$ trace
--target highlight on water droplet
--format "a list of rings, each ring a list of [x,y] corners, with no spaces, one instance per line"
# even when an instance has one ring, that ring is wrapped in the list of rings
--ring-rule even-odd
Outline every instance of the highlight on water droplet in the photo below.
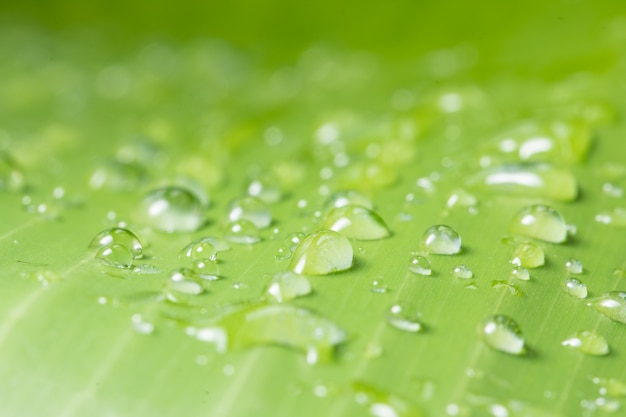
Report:
[[[514,251],[511,258],[511,263],[524,268],[537,268],[545,264],[545,255],[543,250],[540,246],[533,242],[527,241],[519,244]]]
[[[265,203],[270,204],[280,201],[283,195],[282,187],[278,178],[272,172],[265,172],[258,177],[252,180],[249,185],[247,190],[249,195],[256,198]]]
[[[612,320],[625,324],[626,324],[626,292],[620,291],[611,291],[591,299],[587,303],[587,305],[593,308]]]
[[[203,225],[205,221],[202,204],[197,196],[190,191],[184,188],[176,186],[169,186],[156,189],[148,193],[144,198],[137,214],[137,221],[141,222],[157,230],[169,233],[190,232],[196,231]]]
[[[355,190],[343,190],[334,193],[329,196],[324,204],[324,211],[327,212],[333,209],[350,205],[364,207],[371,210],[373,209],[373,203],[367,196]]]
[[[517,279],[526,281],[530,280],[530,274],[528,270],[527,269],[517,265],[514,265],[511,272],[511,277]]]
[[[370,291],[374,293],[382,294],[386,293],[390,291],[389,287],[385,279],[381,277],[379,277],[374,280],[373,280],[371,284]]]
[[[125,246],[114,243],[100,248],[95,257],[103,264],[110,267],[122,269],[130,269],[133,265],[133,256],[129,249]]]
[[[254,244],[261,241],[261,237],[258,228],[251,222],[248,220],[242,219],[230,223],[225,226],[224,237],[229,242],[240,244]]]
[[[336,232],[329,230],[320,230],[304,238],[298,245],[295,250],[290,263],[288,269],[299,274],[308,275],[323,275],[348,269],[352,266],[353,258],[353,249],[348,239],[344,236]]]
[[[585,283],[576,278],[572,277],[567,277],[564,281],[562,285],[563,291],[569,295],[576,298],[583,299],[587,297],[588,293],[587,287]]]
[[[611,210],[603,211],[597,214],[595,217],[596,222],[616,227],[626,227],[626,208],[618,207]]]
[[[426,257],[419,255],[414,256],[410,257],[408,267],[409,271],[415,274],[420,275],[429,276],[432,274],[432,270],[430,262]]]
[[[588,330],[583,330],[577,332],[565,340],[561,343],[563,346],[576,349],[588,355],[599,356],[607,355],[610,351],[608,343],[603,336],[594,331]]]
[[[194,241],[190,243],[183,248],[179,254],[179,258],[183,259],[187,259],[191,261],[203,260],[207,260],[216,261],[218,252],[216,248],[206,238],[202,238]]]
[[[199,278],[206,280],[216,280],[220,278],[220,273],[219,266],[217,262],[211,259],[198,259],[193,262],[191,269],[197,274]]]
[[[393,327],[408,332],[416,333],[421,331],[423,327],[420,320],[420,315],[413,306],[405,303],[398,303],[390,307],[386,316],[387,323]]]
[[[375,240],[384,238],[390,236],[390,232],[382,218],[376,213],[362,206],[347,205],[329,210],[320,227],[338,232],[349,238],[361,240]]]
[[[467,266],[463,264],[462,264],[455,266],[452,271],[454,276],[460,279],[469,279],[473,278],[473,273],[471,269]]]
[[[545,205],[538,204],[522,208],[513,218],[510,225],[511,233],[517,234],[553,243],[561,243],[565,241],[567,237],[567,225],[563,217],[557,211],[550,207]]]
[[[126,247],[130,252],[133,259],[140,259],[143,255],[143,246],[138,238],[134,233],[127,229],[118,227],[105,229],[94,237],[89,245],[89,251],[96,252],[107,246],[114,244]]]
[[[461,237],[456,231],[449,226],[445,225],[435,225],[428,228],[422,237],[422,246],[424,250],[432,254],[451,255],[459,253],[461,250]]]
[[[484,320],[479,327],[479,333],[483,341],[489,346],[499,351],[515,355],[522,355],[526,352],[525,343],[522,333],[518,324],[511,318],[505,315],[498,314],[489,317]]]
[[[577,259],[571,258],[566,261],[565,265],[567,272],[571,273],[572,274],[582,274],[583,270],[583,265],[581,261]]]
[[[263,229],[269,227],[272,221],[272,217],[269,209],[264,202],[254,197],[247,196],[233,200],[228,207],[228,219],[230,222],[234,222],[242,220],[246,220],[252,223],[256,228]]]
[[[313,291],[309,281],[305,276],[289,271],[285,271],[274,274],[266,292],[270,299],[276,302],[280,303],[292,300],[309,294]]]

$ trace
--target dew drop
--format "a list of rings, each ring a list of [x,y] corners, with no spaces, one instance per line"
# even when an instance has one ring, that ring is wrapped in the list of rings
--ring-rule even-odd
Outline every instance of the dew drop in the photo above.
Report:
[[[415,255],[417,256],[412,256],[409,260],[408,268],[412,273],[420,275],[428,276],[432,274],[431,265],[429,261],[426,257],[419,255]]]
[[[624,189],[620,186],[612,183],[605,183],[602,187],[602,191],[608,196],[612,197],[613,198],[623,198],[625,194],[625,193]]]
[[[607,317],[615,321],[626,324],[626,292],[618,291],[613,291],[602,294],[601,296],[590,299],[586,304],[603,314]]]
[[[572,277],[568,277],[563,283],[562,286],[563,290],[569,295],[576,298],[583,299],[587,297],[588,293],[587,287],[585,283],[576,278]]]
[[[235,222],[241,220],[246,220],[250,222],[260,229],[269,227],[272,221],[272,217],[269,209],[263,201],[253,197],[242,197],[232,201],[229,205],[228,210],[228,220],[231,222]]]
[[[363,194],[355,190],[344,190],[333,193],[329,196],[324,205],[325,212],[327,212],[333,209],[350,205],[360,206],[372,210],[373,208],[373,204],[371,200]]]
[[[423,249],[432,254],[451,255],[459,253],[461,250],[461,238],[455,230],[446,225],[435,225],[426,230],[422,238],[422,245]]]
[[[203,260],[208,260],[215,261],[217,258],[217,250],[210,242],[205,239],[200,239],[192,242],[185,246],[179,254],[179,258],[188,259],[192,261]]]
[[[545,265],[545,255],[542,248],[533,242],[526,241],[519,244],[514,251],[512,255],[511,262],[515,265],[525,268],[536,268]]]
[[[351,245],[346,237],[336,232],[328,230],[321,230],[310,235],[303,239],[298,245],[295,250],[290,264],[288,269],[300,274],[307,275],[323,275],[348,269],[352,266],[353,256],[353,250]]]
[[[581,261],[577,259],[571,258],[567,260],[565,264],[567,272],[571,273],[572,274],[582,274],[583,270],[583,265]]]
[[[548,206],[538,204],[526,207],[520,210],[513,218],[510,227],[511,233],[517,234],[553,243],[561,243],[565,241],[567,237],[567,224],[561,215],[555,210]]]
[[[592,382],[599,387],[599,393],[604,396],[612,398],[626,397],[626,383],[620,380],[613,378],[609,378],[593,377]]]
[[[220,278],[219,272],[219,267],[218,263],[213,260],[209,259],[198,259],[194,261],[191,269],[202,279],[209,280],[216,280]]]
[[[470,208],[474,207],[478,204],[478,200],[474,195],[463,189],[458,189],[451,192],[446,204],[448,208],[459,207],[463,207]]]
[[[132,191],[137,189],[147,178],[145,170],[142,166],[134,162],[124,162],[115,160],[111,160],[103,163],[94,170],[89,180],[89,186],[93,189],[108,189],[122,191]]]
[[[338,232],[349,238],[361,240],[378,240],[389,236],[390,232],[382,218],[376,213],[362,206],[348,205],[336,208],[329,211],[322,223],[321,227]]]
[[[153,333],[155,328],[154,324],[145,320],[142,315],[137,313],[131,317],[131,322],[134,330],[139,334],[148,335]]]
[[[609,354],[609,345],[604,337],[594,331],[586,330],[579,331],[561,343],[564,346],[576,349],[588,355],[599,356],[603,356]]]
[[[509,292],[511,294],[519,297],[524,296],[524,292],[518,287],[514,284],[510,282],[502,280],[493,280],[491,283],[492,288],[497,289],[507,289]]]
[[[130,269],[133,265],[133,257],[131,251],[125,246],[114,243],[103,247],[98,251],[95,257],[103,264],[109,267],[124,269]]]
[[[419,315],[414,308],[405,304],[393,304],[388,311],[386,317],[387,323],[393,327],[408,332],[416,333],[421,331],[423,327],[419,319]]]
[[[495,349],[503,352],[515,355],[523,355],[526,351],[525,346],[525,342],[518,324],[512,319],[505,315],[493,315],[483,321],[479,328],[479,333],[486,344]]]
[[[511,277],[517,279],[526,281],[530,280],[530,274],[528,270],[527,269],[520,266],[514,265],[512,270],[511,273]]]
[[[148,264],[142,264],[135,266],[133,269],[133,273],[143,275],[152,275],[161,273],[161,269],[156,266]]]
[[[381,277],[380,277],[372,281],[370,289],[371,292],[381,294],[389,292],[390,290],[385,280]]]
[[[137,236],[129,230],[124,228],[117,227],[104,230],[96,235],[88,246],[90,251],[97,252],[104,247],[114,244],[120,245],[125,247],[130,251],[132,258],[137,259],[141,258],[143,255],[143,247]]]
[[[198,230],[204,223],[204,218],[202,205],[197,196],[190,191],[184,188],[175,186],[171,186],[153,190],[145,196],[141,204],[138,216],[138,220],[157,230],[163,231],[168,233],[187,232],[192,232]]]
[[[248,187],[248,194],[251,196],[256,198],[265,203],[270,204],[278,202],[282,197],[282,192],[281,185],[277,177],[271,173],[267,172],[251,181]]]
[[[224,234],[225,239],[230,242],[240,244],[254,244],[260,242],[261,238],[258,229],[252,222],[242,219],[229,223],[226,227]]]
[[[62,279],[60,275],[55,272],[51,270],[42,269],[34,271],[30,274],[30,278],[34,280],[39,282],[43,286],[47,286],[61,281]]]
[[[626,227],[626,208],[618,207],[608,211],[603,211],[597,214],[595,217],[596,222],[616,227]]]
[[[273,275],[272,280],[266,292],[271,299],[279,303],[285,302],[303,296],[310,294],[312,290],[309,280],[304,276],[295,273],[290,271],[280,272]]]
[[[180,268],[171,272],[168,280],[165,285],[165,294],[168,300],[177,303],[185,302],[184,296],[196,296],[202,294],[205,290],[200,278],[193,270],[186,268]]]
[[[471,269],[465,265],[461,264],[462,265],[458,265],[453,268],[453,272],[454,276],[460,279],[469,279],[473,278],[473,273]]]

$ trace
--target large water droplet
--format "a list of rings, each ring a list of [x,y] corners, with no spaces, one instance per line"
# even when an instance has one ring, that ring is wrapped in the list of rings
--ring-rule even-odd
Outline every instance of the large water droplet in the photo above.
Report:
[[[297,247],[293,255],[292,260],[288,268],[289,269],[299,274],[310,275],[323,275],[339,271],[348,269],[352,266],[353,254],[352,246],[346,237],[336,232],[328,230],[321,230],[310,235],[303,239]]]
[[[609,345],[604,337],[594,331],[586,330],[579,331],[561,343],[564,346],[577,349],[584,353],[589,355],[600,356],[607,355],[609,352]]]
[[[587,286],[583,282],[576,278],[568,277],[563,283],[562,287],[565,292],[571,296],[576,298],[583,299],[587,297],[588,293]]]
[[[375,240],[387,237],[391,234],[382,218],[376,213],[364,207],[351,205],[344,206],[332,209],[326,216],[321,225],[323,228],[339,232],[349,238],[361,240]]]
[[[191,232],[200,228],[204,222],[204,218],[202,204],[196,195],[186,189],[179,187],[165,187],[154,190],[145,196],[142,202],[138,216],[138,220],[158,230],[170,233],[183,232]]]
[[[522,242],[517,246],[512,255],[511,262],[515,265],[525,268],[536,268],[545,265],[545,255],[543,249],[538,245],[533,242]]]
[[[355,190],[344,190],[333,193],[329,196],[324,205],[325,212],[327,212],[333,209],[350,205],[362,206],[368,209],[373,209],[373,203],[368,197],[361,193]]]
[[[389,287],[385,279],[381,277],[379,277],[372,281],[370,288],[370,291],[374,293],[381,294],[382,294],[386,293],[390,291]]]
[[[90,251],[96,252],[105,247],[114,244],[120,245],[126,247],[132,255],[132,258],[137,259],[141,258],[143,255],[143,247],[137,236],[129,230],[124,228],[115,227],[104,230],[96,235],[88,246]]]
[[[229,205],[228,210],[228,220],[231,222],[235,222],[241,220],[246,220],[251,222],[258,228],[260,229],[269,227],[272,221],[272,217],[269,209],[265,203],[258,199],[253,197],[244,197],[233,200]]]
[[[595,309],[612,320],[626,324],[626,292],[618,291],[611,291],[589,300],[587,305]]]
[[[386,317],[387,323],[393,327],[404,331],[416,333],[422,330],[422,326],[418,312],[413,307],[406,304],[395,304],[388,310]]]
[[[240,244],[254,244],[260,242],[261,239],[258,228],[251,222],[245,219],[241,219],[230,223],[226,226],[224,233],[224,238],[230,242]]]
[[[461,238],[455,230],[446,225],[435,225],[426,230],[422,238],[422,245],[423,249],[430,253],[435,254],[450,255],[459,253],[461,249]]]
[[[429,261],[426,257],[419,255],[415,255],[410,258],[408,267],[409,271],[414,273],[420,275],[428,276],[432,274],[432,270],[431,265]]]
[[[266,292],[273,300],[280,303],[288,301],[308,294],[312,292],[312,289],[309,281],[306,277],[287,270],[286,272],[280,272],[273,275],[272,280]]]
[[[131,251],[125,246],[114,243],[100,248],[95,257],[103,264],[110,267],[125,269],[131,268],[133,265],[133,257]]]
[[[618,207],[611,210],[598,213],[595,217],[596,222],[616,227],[626,227],[626,208]]]
[[[518,324],[512,319],[505,315],[493,315],[484,320],[479,329],[479,334],[486,344],[495,349],[507,353],[517,355],[521,355],[525,353],[525,342]]]
[[[510,227],[511,233],[522,235],[533,238],[553,243],[561,243],[565,241],[567,237],[567,224],[561,215],[551,207],[543,205],[533,205],[524,208],[514,215]]]

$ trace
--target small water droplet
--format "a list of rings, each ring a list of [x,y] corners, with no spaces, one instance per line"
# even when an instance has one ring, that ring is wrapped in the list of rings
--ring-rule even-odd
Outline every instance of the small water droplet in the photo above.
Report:
[[[561,215],[555,210],[548,206],[538,204],[526,207],[520,210],[513,218],[510,227],[511,233],[517,234],[553,243],[561,243],[565,241],[567,237],[567,224]]]
[[[144,335],[148,335],[154,333],[154,324],[150,322],[144,320],[143,316],[137,313],[132,316],[131,320],[133,328],[136,332]]]
[[[511,277],[517,279],[526,281],[530,280],[530,274],[528,270],[527,269],[520,266],[514,265],[511,272]]]
[[[139,212],[137,216],[137,220],[146,224],[155,229],[169,233],[188,232],[192,232],[198,230],[205,222],[202,205],[198,197],[193,193],[185,188],[173,186],[153,190],[145,196],[140,206]]]
[[[333,193],[329,196],[324,205],[324,210],[327,212],[333,209],[350,205],[362,206],[368,209],[373,209],[373,204],[371,200],[367,197],[361,193],[355,190],[344,190]]]
[[[372,283],[370,289],[371,292],[381,294],[389,292],[390,290],[385,280],[381,277],[380,277],[371,282]]]
[[[283,245],[279,247],[278,247],[274,256],[274,257],[277,261],[289,259],[292,255],[292,253],[289,247]]]
[[[103,264],[110,267],[123,269],[127,269],[133,267],[133,257],[131,251],[125,246],[114,243],[107,246],[102,247],[97,253],[95,257]]]
[[[95,190],[106,188],[113,190],[126,191],[136,190],[147,178],[146,171],[144,167],[135,162],[126,162],[115,160],[110,160],[99,165],[93,172],[89,180],[89,186]]]
[[[519,297],[524,296],[524,294],[522,290],[514,284],[510,282],[502,280],[495,280],[491,282],[492,288],[497,289],[503,289],[501,288],[507,289],[510,293],[511,294]]]
[[[328,230],[321,230],[310,235],[303,239],[298,245],[295,250],[290,264],[288,269],[300,274],[307,275],[323,275],[348,269],[352,266],[353,256],[353,250],[351,245],[346,237],[336,232]]]
[[[192,270],[187,268],[180,268],[171,272],[168,280],[165,285],[165,294],[168,300],[177,303],[185,303],[185,296],[196,296],[204,293],[205,289],[200,277]]]
[[[266,172],[251,181],[248,187],[248,193],[249,195],[258,199],[265,203],[270,204],[278,202],[282,197],[282,187],[277,177],[270,172]]]
[[[211,259],[198,259],[194,261],[191,269],[202,279],[209,280],[216,280],[220,278],[219,272],[219,266],[217,262]]]
[[[562,287],[565,292],[571,296],[576,298],[583,299],[587,297],[588,293],[587,287],[585,283],[576,278],[572,277],[568,277],[563,283]]]
[[[309,280],[304,276],[288,271],[284,272],[280,272],[273,275],[272,280],[266,291],[267,295],[275,301],[279,303],[285,302],[303,296],[310,294],[312,290]]]
[[[228,210],[228,220],[231,222],[235,222],[241,220],[246,220],[250,222],[260,229],[269,227],[272,221],[272,217],[269,209],[263,201],[253,197],[242,197],[232,201],[229,205]]]
[[[453,268],[453,272],[454,276],[460,279],[469,279],[473,278],[473,273],[471,269],[465,265],[461,264],[462,265],[458,265]]]
[[[347,205],[330,210],[323,221],[321,227],[338,232],[349,238],[361,240],[375,240],[384,238],[389,236],[390,232],[382,218],[376,213],[362,206]]]
[[[535,243],[527,241],[519,244],[514,251],[512,255],[511,262],[515,265],[527,268],[536,268],[545,265],[545,255],[543,249]]]
[[[618,291],[611,291],[589,300],[586,304],[613,320],[619,322],[626,324],[626,292]]]
[[[431,265],[429,261],[426,257],[419,255],[414,255],[409,260],[408,270],[416,274],[427,276],[431,275],[432,273]]]
[[[258,229],[252,222],[242,219],[229,223],[226,227],[224,234],[225,239],[230,242],[240,244],[254,244],[260,242],[261,238]]]
[[[595,217],[596,222],[616,227],[626,227],[626,209],[621,207],[617,207],[612,210],[608,211],[603,211],[597,214]]]
[[[192,261],[203,260],[209,260],[213,261],[217,260],[217,250],[210,242],[205,239],[200,239],[192,242],[183,248],[179,254],[179,258],[188,259]]]
[[[104,230],[96,235],[88,246],[90,251],[97,252],[104,247],[114,244],[120,245],[126,247],[130,252],[135,260],[143,257],[143,247],[137,236],[128,229],[117,227]]]
[[[582,274],[583,270],[583,265],[581,261],[577,259],[571,258],[567,260],[565,264],[567,272],[571,273],[572,274]]]
[[[599,356],[603,356],[608,354],[610,349],[606,340],[603,336],[594,331],[586,330],[579,331],[561,343],[564,346],[576,349],[588,355]]]
[[[435,225],[426,230],[422,238],[422,247],[428,252],[434,254],[451,255],[459,253],[461,250],[461,238],[455,230],[446,225]]]
[[[503,352],[515,355],[523,355],[526,351],[525,346],[525,342],[518,324],[514,320],[507,316],[498,314],[489,317],[483,321],[479,328],[479,333],[486,344],[495,349]]]
[[[34,271],[30,274],[30,278],[37,281],[41,283],[41,285],[46,286],[59,282],[62,280],[61,276],[54,271],[45,269],[43,269]]]
[[[388,324],[398,329],[409,332],[415,333],[421,331],[423,327],[420,321],[420,316],[414,308],[406,304],[393,304],[387,313],[386,318]]]
[[[450,195],[448,199],[446,204],[448,208],[458,207],[462,207],[471,208],[475,207],[478,203],[477,199],[474,195],[463,189],[455,189]]]

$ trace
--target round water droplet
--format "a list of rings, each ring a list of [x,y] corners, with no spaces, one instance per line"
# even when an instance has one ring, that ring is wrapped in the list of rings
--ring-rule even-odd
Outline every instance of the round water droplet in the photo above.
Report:
[[[325,212],[327,212],[333,209],[350,205],[354,205],[364,207],[368,209],[373,209],[373,204],[371,200],[367,197],[361,193],[355,190],[344,190],[333,193],[329,196],[324,205]]]
[[[277,177],[268,172],[251,181],[248,187],[248,194],[253,197],[257,198],[262,201],[269,204],[277,202],[282,198],[282,192],[281,185]]]
[[[525,342],[518,324],[512,319],[505,315],[493,315],[484,320],[479,329],[479,333],[484,342],[491,347],[497,350],[514,355],[521,355],[525,353]]]
[[[587,287],[585,283],[576,278],[570,277],[563,282],[562,288],[565,292],[571,296],[576,298],[583,299],[587,297],[588,293]]]
[[[291,257],[292,253],[291,249],[287,246],[281,245],[283,246],[278,247],[274,256],[274,258],[278,261],[289,259]]]
[[[200,278],[207,280],[216,280],[220,278],[219,271],[219,264],[211,259],[198,259],[193,262],[192,269]]]
[[[204,224],[204,218],[202,205],[197,196],[188,190],[180,187],[165,187],[154,190],[145,196],[141,204],[138,216],[138,220],[158,230],[169,233],[184,232],[192,232],[197,230]]]
[[[542,248],[533,242],[522,242],[517,246],[512,255],[511,262],[515,265],[525,268],[536,268],[545,265],[545,255]]]
[[[370,289],[371,292],[381,294],[389,292],[390,290],[386,282],[381,276],[373,281],[372,282]]]
[[[124,228],[115,227],[104,230],[94,237],[89,245],[89,251],[98,252],[101,248],[115,244],[125,246],[130,252],[135,260],[143,257],[143,247],[137,236],[129,230]]]
[[[626,292],[620,291],[611,291],[589,300],[587,305],[595,309],[612,320],[626,324]]]
[[[421,331],[423,327],[420,321],[420,316],[414,308],[406,304],[395,304],[388,310],[386,317],[387,323],[393,327],[405,331],[415,333]]]
[[[258,199],[253,197],[242,197],[231,202],[228,209],[228,220],[231,222],[235,222],[241,220],[247,220],[254,224],[257,228],[261,229],[269,227],[272,221],[271,213],[265,203]]]
[[[435,254],[450,255],[459,253],[461,250],[461,238],[457,232],[447,225],[435,225],[426,230],[422,238],[422,245],[424,249],[430,253]]]
[[[353,256],[353,250],[351,245],[346,237],[336,232],[328,230],[321,230],[310,235],[303,239],[298,245],[295,250],[290,264],[288,269],[300,274],[309,275],[323,275],[348,269],[352,266]]]
[[[597,214],[595,217],[596,222],[616,227],[626,227],[626,208],[618,207],[612,210],[608,211],[603,211]]]
[[[202,294],[205,290],[201,279],[193,270],[186,268],[180,268],[171,272],[170,276],[165,285],[165,294],[168,300],[177,303],[184,302],[184,296],[196,296]]]
[[[107,266],[116,268],[125,269],[131,268],[133,265],[133,256],[129,249],[125,246],[115,243],[103,247],[97,252],[96,257],[101,263]]]
[[[530,274],[528,270],[527,269],[520,266],[515,265],[512,270],[511,273],[511,277],[517,279],[526,281],[530,279]]]
[[[384,238],[389,236],[390,232],[386,225],[380,216],[374,212],[362,206],[346,205],[346,206],[335,208],[329,211],[321,225],[325,229],[333,230],[340,233],[349,238],[361,240],[375,240]]]
[[[215,247],[208,241],[204,239],[200,239],[190,243],[182,249],[178,257],[188,259],[192,261],[203,260],[208,260],[215,261],[217,258],[217,251]]]
[[[510,231],[513,233],[545,241],[553,243],[561,243],[565,241],[567,237],[567,224],[561,215],[551,207],[543,205],[532,205],[522,209],[514,216],[510,226]]]
[[[427,276],[431,275],[432,273],[431,265],[428,259],[420,255],[410,257],[409,261],[408,270],[416,274]]]
[[[272,280],[266,291],[269,297],[273,300],[280,303],[288,301],[311,293],[312,289],[309,281],[306,277],[287,270],[286,272],[280,272],[273,275]]]
[[[240,244],[254,244],[260,242],[261,238],[258,229],[252,222],[242,219],[229,223],[226,227],[224,234],[225,239],[230,242]]]
[[[469,279],[473,278],[473,273],[471,269],[465,265],[461,264],[462,265],[458,265],[453,268],[453,272],[454,276],[460,279]]]
[[[583,265],[581,261],[573,258],[571,258],[567,260],[565,264],[567,272],[574,274],[582,274],[583,270]]]
[[[564,346],[576,349],[588,355],[599,356],[607,355],[609,352],[609,345],[604,337],[594,331],[586,330],[579,331],[561,343]]]

